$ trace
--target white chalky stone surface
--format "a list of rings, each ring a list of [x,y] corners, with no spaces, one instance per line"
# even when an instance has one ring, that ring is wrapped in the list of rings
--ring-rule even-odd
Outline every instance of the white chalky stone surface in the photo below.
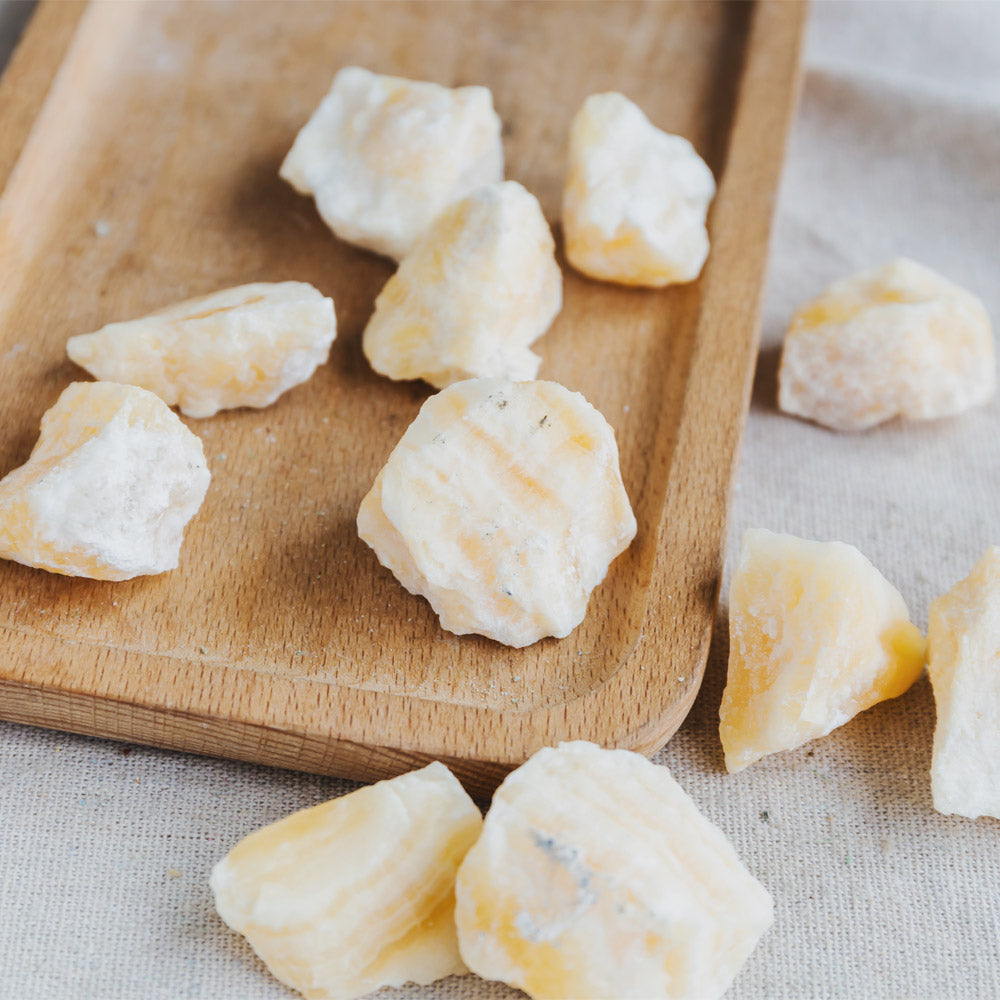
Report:
[[[305,282],[251,283],[223,290],[172,305],[140,319],[112,323],[95,332],[71,337],[67,343],[69,357],[97,378],[142,386],[191,417],[210,417],[222,409],[241,407],[266,408],[288,389],[307,380],[327,358],[337,330],[333,301]]]
[[[633,539],[637,525],[621,480],[618,451],[611,425],[581,396],[554,382],[512,382],[501,379],[475,379],[458,382],[427,400],[387,460],[357,514],[359,534],[408,591],[426,596],[446,630],[459,634],[477,633],[518,648],[547,636],[566,637],[583,619],[591,592],[603,580],[611,562]]]
[[[402,260],[435,217],[449,204],[478,187],[503,180],[501,125],[487,87],[468,86],[451,89],[437,84],[376,74],[360,67],[345,67],[338,72],[327,95],[298,135],[279,172],[301,194],[314,194],[319,214],[339,238],[385,255]]]
[[[618,92],[588,96],[573,121],[570,135],[568,172],[564,192],[562,218],[567,258],[574,267],[593,278],[624,284],[657,287],[692,281],[698,276],[710,248],[705,215],[716,188],[712,173],[687,139],[656,128],[637,105]]]
[[[562,304],[562,275],[554,255],[555,243],[536,198],[517,182],[509,181],[479,189],[443,211],[384,287],[363,335],[363,350],[376,371],[396,380],[422,378],[439,389],[463,378],[490,377],[528,380],[536,377],[541,359],[528,348],[550,325]]]
[[[989,317],[980,299],[921,264],[905,258],[833,283],[820,296],[797,309],[785,338],[779,375],[779,402],[781,409],[842,431],[863,430],[896,416],[914,419],[930,419],[953,416],[989,400],[997,388],[994,340]]]
[[[960,280],[1000,318],[996,258],[1000,203],[992,199],[1000,153],[1000,65],[996,57],[1000,5],[962,2],[863,4],[817,1],[811,7],[802,102],[784,174],[771,257],[761,354],[731,519],[728,563],[735,561],[743,532],[753,525],[812,538],[838,538],[859,548],[898,587],[918,624],[926,629],[928,603],[968,575],[985,550],[1000,540],[996,469],[1000,468],[1000,398],[951,421],[885,424],[863,435],[838,435],[778,411],[776,373],[782,338],[793,310],[835,279],[905,254]],[[904,697],[876,706],[815,745],[764,760],[736,776],[726,774],[717,726],[728,648],[724,595],[702,690],[689,718],[655,760],[664,763],[703,813],[723,831],[746,866],[775,898],[775,920],[725,996],[727,1000],[964,1000],[994,996],[1000,977],[1000,864],[997,820],[944,816],[934,810],[929,779],[935,712],[930,683],[921,679]],[[292,1000],[296,995],[268,974],[247,943],[217,918],[208,882],[210,870],[240,838],[268,822],[357,787],[352,782],[0,723],[0,959],[2,1000]],[[377,1000],[518,1000],[518,991],[466,975],[425,987],[380,990]],[[642,415],[636,407],[607,417],[617,426]]]
[[[968,577],[931,603],[928,635],[929,651],[928,671],[934,692],[937,716],[931,772],[931,779],[935,808],[942,812],[971,817],[988,816],[1000,819],[1000,632],[1000,546],[990,546]]]
[[[71,384],[42,418],[40,437],[27,463],[0,480],[0,557],[69,575],[116,581],[163,572],[177,567],[185,527],[201,506],[210,480],[201,442],[158,397],[144,389],[107,382]]]
[[[538,1000],[626,1000],[710,1000],[721,996],[772,921],[772,900],[764,887],[746,870],[723,834],[704,817],[667,770],[627,750],[609,750],[578,740],[543,749],[507,778],[494,796],[481,835],[460,866],[456,888],[456,916],[461,952],[469,968],[486,978],[514,984]]]

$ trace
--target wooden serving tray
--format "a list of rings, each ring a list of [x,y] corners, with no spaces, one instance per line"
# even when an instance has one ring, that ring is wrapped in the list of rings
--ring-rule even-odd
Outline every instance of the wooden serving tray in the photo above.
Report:
[[[67,337],[221,287],[259,280],[304,279],[335,298],[340,330],[328,365],[265,411],[239,410],[187,424],[202,437],[213,477],[206,503],[187,531],[179,570],[119,584],[67,578],[7,562],[0,565],[0,718],[49,727],[317,772],[374,780],[441,758],[480,796],[537,747],[575,737],[652,753],[674,733],[697,694],[707,654],[726,533],[726,511],[757,352],[760,298],[774,197],[796,89],[803,6],[765,3],[251,3],[42,4],[9,68],[0,95],[0,475],[27,460],[43,413],[70,382],[88,377],[64,356]],[[443,633],[426,602],[405,592],[356,536],[357,505],[429,389],[378,378],[363,359],[359,338],[391,263],[335,240],[310,203],[277,178],[279,162],[340,67],[349,63],[416,79],[489,86],[504,124],[508,174],[534,192],[557,227],[568,125],[585,95],[614,88],[628,94],[660,126],[691,138],[721,183],[709,220],[713,251],[698,283],[662,291],[631,290],[589,281],[565,268],[565,309],[536,348],[544,358],[540,375],[581,391],[616,427],[625,484],[638,518],[638,536],[594,594],[586,620],[571,636],[515,651],[485,639]]]

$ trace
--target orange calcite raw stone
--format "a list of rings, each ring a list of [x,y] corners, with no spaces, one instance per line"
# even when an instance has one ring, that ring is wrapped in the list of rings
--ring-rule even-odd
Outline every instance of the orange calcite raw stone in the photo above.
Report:
[[[465,86],[452,89],[433,83],[376,74],[358,66],[347,66],[336,74],[332,86],[306,125],[301,129],[280,169],[280,176],[301,193],[314,195],[319,214],[337,237],[401,261],[441,211],[476,188],[503,180],[503,154],[500,119],[494,110],[490,90],[481,86]]]
[[[931,419],[955,415],[990,399],[996,387],[995,350],[989,318],[980,299],[925,267],[908,259],[898,259],[880,268],[836,282],[819,297],[796,311],[785,338],[779,374],[779,406],[785,411],[841,431],[860,431],[897,416],[912,419]]]
[[[176,568],[185,527],[201,506],[210,478],[201,442],[157,396],[141,388],[108,382],[71,384],[42,418],[40,437],[26,464],[0,479],[0,557],[65,575],[117,581]]]
[[[937,714],[931,769],[931,781],[934,806],[938,811],[974,818],[985,815],[1000,818],[1000,546],[990,547],[967,578],[930,604],[928,634],[928,672],[934,692]]]
[[[637,105],[620,93],[610,92],[588,96],[572,122],[568,173],[563,196],[562,220],[567,258],[575,269],[594,278],[629,285],[658,287],[697,279],[710,248],[705,217],[716,187],[712,173],[688,140],[656,128]]]
[[[533,379],[541,361],[528,347],[547,330],[562,304],[562,276],[554,255],[554,241],[537,200],[517,182],[509,181],[483,187],[449,207],[436,220],[383,288],[363,335],[363,350],[375,371],[394,379],[424,379],[439,389],[459,379],[500,376],[516,380]]]
[[[384,986],[400,986],[410,981],[422,984],[467,971],[459,956],[454,919],[454,883],[458,865],[480,832],[483,817],[448,768],[436,762],[426,768],[368,786],[347,795],[298,812],[249,835],[215,866],[210,879],[217,909],[224,922],[245,937],[275,976],[311,1000],[352,1000]]]
[[[727,683],[720,710],[720,731],[728,771],[737,772],[765,755],[796,747],[828,733],[874,703],[903,694],[922,673],[926,645],[900,594],[856,548],[840,542],[817,542],[759,529],[746,531],[731,585],[729,603],[730,651]]]
[[[520,988],[537,1000],[711,1000],[722,995],[773,920],[771,897],[743,865],[721,831],[704,818],[667,770],[630,751],[602,749],[584,741],[542,749],[504,781],[493,798],[481,835],[460,866],[456,888],[456,920],[462,956],[472,972]]]
[[[93,333],[71,337],[66,346],[70,358],[97,378],[136,385],[149,390],[190,417],[210,417],[222,409],[268,406],[288,389],[307,380],[327,358],[337,330],[333,301],[305,282],[246,284],[182,302],[139,319],[110,324]]]
[[[393,451],[361,505],[357,519],[359,534],[409,592],[426,596],[448,632],[480,634],[519,648],[547,636],[565,637],[582,621],[592,590],[603,580],[612,560],[629,545],[637,526],[622,482],[615,434],[603,416],[580,395],[552,381],[512,382],[500,378],[459,381],[427,400]]]

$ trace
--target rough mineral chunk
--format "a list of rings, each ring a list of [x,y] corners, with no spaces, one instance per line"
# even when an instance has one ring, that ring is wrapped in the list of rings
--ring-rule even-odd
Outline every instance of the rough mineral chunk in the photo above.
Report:
[[[254,283],[187,300],[137,320],[109,324],[94,333],[72,337],[67,344],[68,357],[99,379],[134,384],[149,390],[190,417],[208,417],[225,408],[268,406],[288,389],[307,380],[326,359],[337,331],[333,302],[307,283],[285,282],[276,284]]]
[[[454,919],[454,883],[458,865],[480,832],[482,820],[478,809],[444,765],[435,762],[424,769],[371,785],[345,796],[296,813],[246,837],[212,871],[211,882],[218,913],[229,926],[244,935],[275,976],[312,1000],[352,1000],[385,985],[400,986],[410,981],[422,984],[466,971],[458,952]]]
[[[687,139],[658,130],[637,106],[621,94],[612,92],[589,96],[574,119],[571,130],[568,175],[564,191],[562,219],[568,261],[580,271],[594,278],[630,285],[660,287],[697,278],[710,248],[705,224],[708,206],[716,191],[712,173]]]
[[[439,388],[463,378],[496,376],[517,380],[533,379],[541,359],[527,348],[547,330],[561,306],[562,275],[554,256],[554,241],[537,200],[515,181],[483,187],[445,210],[400,265],[377,299],[375,311],[364,332],[363,350],[376,371],[395,379],[422,378]]]
[[[928,670],[938,710],[931,771],[932,794],[936,810],[971,817],[987,816],[1000,817],[1000,546],[989,548],[968,578],[930,604],[928,636]]]
[[[495,795],[480,837],[460,867],[456,889],[456,919],[462,956],[474,973],[516,986],[537,1000],[621,1000],[708,1000],[722,995],[773,919],[770,894],[745,869],[721,831],[704,818],[666,769],[626,750],[604,750],[590,743],[575,742],[541,750],[505,780]]]
[[[622,483],[614,432],[598,411],[581,396],[555,383],[481,379],[459,382],[428,399],[389,457],[357,515],[359,533],[408,591],[427,597],[446,630],[459,634],[478,633],[515,647],[525,646],[547,636],[564,637],[582,621],[591,591],[604,577],[610,563],[632,540],[637,526]]]
[[[140,388],[107,382],[71,384],[42,418],[40,437],[26,464],[8,474],[0,483],[0,557],[62,574],[117,581],[176,568],[185,527],[202,504],[210,478],[200,441],[156,395]]]
[[[841,431],[862,430],[897,416],[919,420],[952,416],[987,401],[995,391],[996,379],[993,338],[986,309],[976,297],[925,267],[908,259],[899,259],[880,268],[834,283],[818,298],[796,311],[786,335],[779,373],[779,406],[785,411]]]
[[[490,90],[476,85],[450,89],[440,85],[375,74],[356,66],[339,70],[328,94],[298,135],[281,168],[280,175],[302,194],[314,194],[320,216],[339,238],[401,260],[434,219],[447,205],[480,187],[503,179],[503,156],[500,121],[494,110]]]
[[[924,666],[925,642],[910,617],[902,596],[855,547],[839,542],[816,542],[755,528],[746,532],[730,589],[730,650],[728,679],[720,710],[720,732],[729,772],[738,771],[766,755],[799,746],[832,731],[877,702],[900,695],[918,678]]]

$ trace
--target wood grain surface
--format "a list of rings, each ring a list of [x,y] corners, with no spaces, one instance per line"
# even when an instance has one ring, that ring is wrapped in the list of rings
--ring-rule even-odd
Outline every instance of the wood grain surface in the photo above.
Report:
[[[795,96],[803,7],[767,0],[754,4],[697,3],[42,4],[0,88],[0,475],[26,461],[43,414],[69,382],[87,377],[64,356],[67,337],[225,286],[260,280],[307,280],[335,299],[340,331],[328,364],[269,408],[185,421],[203,440],[213,478],[205,505],[189,527],[178,570],[118,584],[70,578],[0,563],[0,718],[361,779],[389,776],[436,757],[450,763],[470,790],[482,796],[537,747],[573,737],[653,753],[678,727],[696,695],[706,659],[726,533],[726,512],[757,350],[760,300],[774,196]],[[611,88],[628,94],[658,126],[689,137],[721,182],[709,221],[713,250],[699,282],[661,291],[626,289],[587,280],[565,267],[564,310],[535,349],[544,357],[540,375],[581,391],[615,427],[639,535],[593,595],[586,620],[571,636],[519,650],[442,631],[426,602],[405,592],[356,536],[356,509],[381,465],[429,392],[424,384],[388,382],[369,370],[359,338],[391,263],[334,239],[313,208],[276,176],[280,161],[339,68],[347,64],[448,85],[486,84],[503,121],[508,174],[537,195],[557,235],[568,125],[586,95]]]

